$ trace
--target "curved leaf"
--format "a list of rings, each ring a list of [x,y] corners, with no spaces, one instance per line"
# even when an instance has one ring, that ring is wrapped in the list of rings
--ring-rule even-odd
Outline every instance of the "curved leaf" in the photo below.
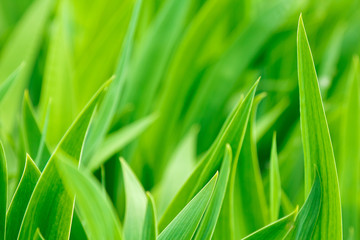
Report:
[[[90,172],[84,169],[78,170],[76,165],[68,161],[57,161],[56,164],[57,169],[67,191],[69,191],[72,195],[76,195],[76,206],[79,211],[79,216],[81,220],[88,238],[91,239],[122,239],[122,234],[119,220],[110,199],[104,191],[102,187],[92,175]]]
[[[145,218],[142,233],[142,239],[145,240],[156,240],[158,234],[157,229],[156,213],[154,200],[149,192],[146,193],[147,199],[147,204]]]
[[[20,227],[27,207],[31,196],[41,173],[36,165],[29,155],[27,155],[26,160],[25,167],[21,178],[14,195],[9,207],[7,214],[6,223],[6,239],[16,239],[19,233]]]
[[[276,141],[276,133],[274,133],[273,138],[271,154],[270,165],[270,220],[275,222],[278,218],[280,206],[281,198],[281,184],[279,168],[278,161]]]

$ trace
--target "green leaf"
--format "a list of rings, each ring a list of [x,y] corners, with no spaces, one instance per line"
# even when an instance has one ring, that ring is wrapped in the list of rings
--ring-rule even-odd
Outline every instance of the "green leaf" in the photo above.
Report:
[[[130,58],[132,52],[134,37],[135,32],[137,24],[142,3],[142,0],[137,0],[133,10],[131,19],[128,27],[127,34],[124,41],[121,54],[118,61],[115,72],[115,78],[110,86],[108,91],[104,97],[104,99],[99,107],[99,110],[94,119],[94,123],[89,132],[89,136],[85,144],[84,156],[84,160],[83,164],[85,165],[89,164],[90,158],[95,148],[96,150],[109,129],[112,120],[116,112],[116,109],[119,104],[120,97],[123,90],[124,83],[126,79]]]
[[[2,120],[3,126],[8,133],[12,129],[16,115],[21,103],[21,99],[34,65],[36,57],[38,53],[42,39],[44,27],[53,8],[55,0],[35,0],[26,12],[13,31],[6,44],[2,49],[2,52],[0,60],[0,82],[3,82],[5,78],[9,76],[21,63],[25,62],[25,65],[19,75],[15,85],[10,90],[10,91],[0,104],[0,116],[2,116]]]
[[[65,161],[57,161],[56,166],[59,172],[61,178],[67,191],[69,191],[72,195],[76,195],[76,206],[85,231],[89,239],[122,239],[122,234],[119,220],[110,199],[104,191],[102,187],[89,171],[85,169],[78,170],[76,165],[69,161],[63,160]]]
[[[46,113],[48,104],[51,98],[52,111],[50,111],[49,122],[49,127],[51,130],[47,138],[50,144],[56,145],[61,138],[76,116],[75,107],[77,103],[75,102],[73,82],[73,69],[71,50],[70,33],[71,29],[69,21],[70,10],[69,1],[60,1],[57,9],[49,44],[49,48],[47,52],[43,81],[42,82],[40,100],[39,105],[40,111],[44,116]]]
[[[124,127],[108,135],[101,144],[99,148],[95,153],[88,165],[89,169],[93,170],[97,169],[100,165],[104,164],[106,160],[116,153],[120,151],[124,147],[136,138],[142,133],[153,123],[156,118],[154,115],[152,115],[140,120],[139,120]]]
[[[133,119],[138,119],[149,113],[149,111],[159,85],[164,76],[169,59],[176,45],[178,39],[183,30],[191,1],[187,0],[177,1],[179,0],[173,0],[169,1],[165,1],[163,6],[147,30],[138,47],[134,55],[134,61],[129,72],[129,79],[126,84],[127,91],[124,94],[124,103],[129,103],[136,107],[133,113]],[[137,69],[143,69],[140,71]]]
[[[14,72],[10,74],[4,82],[0,84],[0,102],[1,102],[5,95],[7,93],[18,77],[19,74],[22,69],[24,64],[21,64]]]
[[[359,56],[353,58],[353,63],[350,72],[345,100],[344,112],[342,120],[342,134],[341,138],[342,144],[342,154],[340,160],[342,168],[340,173],[341,199],[343,213],[344,233],[344,239],[348,239],[349,231],[352,228],[354,232],[354,236],[360,236],[360,225],[359,218],[360,204],[359,206],[360,196],[359,188],[360,184],[359,182],[360,174],[360,140],[360,71]]]
[[[149,192],[146,193],[147,199],[147,204],[145,217],[144,224],[142,232],[142,238],[140,239],[147,240],[156,240],[158,234],[157,229],[156,213],[154,200]]]
[[[241,224],[240,228],[241,238],[253,232],[269,223],[269,216],[265,193],[260,170],[255,137],[255,123],[257,107],[260,102],[266,95],[262,94],[255,97],[254,104],[246,131],[242,148],[241,149],[237,171],[237,179],[239,186],[239,198],[237,206],[238,209],[237,214]]]
[[[222,208],[226,192],[228,188],[228,183],[230,175],[230,169],[232,158],[232,153],[230,145],[226,145],[224,159],[221,166],[220,171],[219,177],[212,197],[204,215],[193,239],[212,239],[213,234]]]
[[[318,173],[316,173],[314,182],[312,188],[308,197],[303,206],[296,217],[295,221],[294,226],[287,238],[293,240],[312,239],[314,232],[315,227],[318,220],[320,210],[322,195],[320,178]]]
[[[281,198],[281,182],[279,169],[277,152],[276,139],[276,133],[274,133],[273,136],[270,164],[270,221],[275,221],[278,219],[280,206]]]
[[[218,176],[218,172],[214,176],[200,191],[181,211],[161,233],[158,237],[158,240],[171,239],[190,240],[194,234],[197,227],[209,203],[214,191]]]
[[[25,167],[21,178],[13,197],[11,202],[7,214],[6,223],[6,239],[16,239],[19,233],[20,227],[29,201],[41,173],[36,165],[29,155],[27,155],[26,160]]]
[[[46,239],[53,238],[66,239],[69,237],[71,220],[73,215],[74,201],[74,197],[67,193],[65,190],[56,167],[56,161],[63,158],[68,158],[78,165],[81,160],[84,142],[92,116],[99,99],[102,95],[104,88],[110,83],[106,82],[97,92],[70,127],[58,145],[44,169],[40,177],[32,195],[22,223],[19,235],[19,239],[27,239],[34,234],[38,227]]]
[[[219,168],[222,161],[223,150],[228,142],[232,149],[236,149],[236,153],[233,159],[237,159],[240,151],[251,109],[258,81],[257,81],[248,93],[244,100],[239,102],[224,124],[218,136],[210,148],[186,182],[179,191],[161,218],[159,224],[159,230],[161,231],[176,215],[201,188]]]
[[[4,239],[5,237],[5,224],[6,218],[7,198],[7,189],[8,181],[7,170],[7,166],[4,149],[2,144],[0,141],[0,239]]]
[[[319,85],[313,60],[308,40],[306,34],[302,18],[300,15],[299,21],[297,37],[298,65],[298,73],[300,97],[300,112],[301,128],[305,162],[305,192],[309,193],[312,182],[314,178],[314,166],[318,169],[321,181],[322,194],[322,201],[319,218],[315,228],[314,238],[333,239],[342,239],[342,224],[339,185],[333,150],[326,118],[319,88]]]
[[[298,210],[296,209],[295,211],[288,215],[282,218],[277,221],[270,224],[262,228],[248,236],[242,239],[245,240],[274,240],[283,239],[288,234],[290,230],[293,226],[295,218],[297,214]]]
[[[39,229],[40,228],[38,228],[35,233],[33,239],[34,240],[45,240],[45,239],[42,235]]]
[[[145,192],[141,184],[138,180],[135,175],[127,164],[125,160],[120,159],[123,172],[123,174],[125,189],[126,205],[124,223],[124,239],[135,240],[140,239],[142,235],[143,225],[145,217],[147,204],[147,200]]]
[[[28,91],[25,91],[23,104],[22,117],[22,127],[24,142],[25,150],[31,157],[36,158],[37,161],[35,161],[40,170],[42,171],[50,157],[50,152],[44,140],[44,134],[46,134],[46,130],[42,135],[38,123],[36,119],[34,110],[29,96]],[[42,152],[38,150],[42,148]]]
[[[160,216],[162,215],[170,203],[187,179],[191,174],[194,169],[196,160],[196,144],[197,140],[198,128],[194,126],[189,132],[180,142],[174,152],[165,169],[162,179],[159,184],[158,190],[155,195],[157,204],[157,209]]]

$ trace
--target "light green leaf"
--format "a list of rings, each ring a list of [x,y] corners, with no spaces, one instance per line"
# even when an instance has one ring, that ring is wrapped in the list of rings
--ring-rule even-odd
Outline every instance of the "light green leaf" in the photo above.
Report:
[[[95,153],[88,165],[89,169],[93,170],[97,169],[100,165],[104,164],[106,160],[116,153],[120,151],[124,147],[136,138],[142,133],[153,123],[156,118],[154,115],[152,115],[140,120],[139,120],[124,127],[108,135],[101,144],[99,148]]]
[[[172,201],[159,222],[159,230],[161,231],[167,225],[195,194],[218,169],[222,161],[223,151],[227,143],[230,144],[231,148],[236,150],[236,154],[234,155],[234,159],[238,158],[250,113],[258,81],[257,81],[250,90],[244,100],[239,102],[224,124],[218,136],[208,151],[197,166],[194,171]]]
[[[319,218],[315,228],[314,239],[322,238],[325,239],[342,239],[342,224],[339,186],[333,150],[326,118],[319,88],[319,85],[313,60],[301,15],[299,21],[297,37],[298,69],[298,73],[300,97],[300,112],[301,128],[305,162],[305,192],[309,193],[314,177],[314,166],[318,169],[321,181],[322,195],[322,201]]]
[[[34,110],[29,96],[28,91],[25,91],[23,103],[22,118],[22,123],[23,139],[26,152],[32,157],[39,161],[35,162],[41,171],[42,171],[50,157],[50,152],[47,146],[44,141],[42,141],[44,137],[40,130],[38,123],[36,119]],[[41,153],[40,154],[39,150],[43,145]]]
[[[24,64],[21,64],[14,72],[10,74],[5,81],[0,84],[0,103],[1,101],[14,83],[18,78],[18,76],[23,67]]]
[[[156,240],[158,234],[157,229],[156,213],[154,200],[149,192],[146,193],[147,199],[147,204],[145,217],[144,224],[142,232],[142,239],[145,240]]]
[[[315,180],[309,195],[303,206],[300,210],[295,220],[294,227],[291,232],[286,239],[298,240],[307,239],[312,239],[314,232],[315,227],[318,220],[320,210],[322,193],[321,192],[321,184],[319,174],[318,176],[318,172],[315,176]]]
[[[274,132],[273,137],[270,162],[270,221],[275,221],[278,219],[280,206],[281,198],[281,182],[279,169],[277,151],[276,132],[275,134]]]
[[[38,228],[35,233],[33,239],[34,240],[45,240],[45,239],[42,235],[39,229],[40,228]]]
[[[67,191],[69,191],[72,195],[76,195],[76,206],[85,231],[89,239],[122,239],[120,223],[115,210],[109,198],[101,186],[88,170],[84,169],[78,170],[76,165],[66,160],[62,161],[56,161],[56,166],[59,171],[59,174]]]
[[[277,221],[270,224],[262,228],[248,236],[242,239],[245,240],[276,240],[283,239],[288,233],[293,226],[295,218],[297,214],[298,210],[296,209],[295,211],[288,215],[282,218]]]
[[[176,239],[183,240],[190,240],[194,234],[197,227],[209,203],[214,191],[218,176],[218,172],[214,176],[186,206],[181,211],[161,233],[158,237],[158,240]]]
[[[21,178],[14,195],[11,202],[7,214],[6,223],[6,239],[16,239],[19,233],[20,228],[27,206],[36,184],[40,176],[41,172],[36,165],[29,155],[27,155],[26,160],[25,167]]]
[[[352,66],[349,77],[345,101],[344,112],[342,122],[342,134],[341,138],[342,146],[342,154],[340,160],[339,158],[343,170],[340,172],[341,202],[343,207],[344,239],[347,239],[349,234],[349,229],[353,228],[354,236],[360,236],[360,228],[359,215],[360,207],[359,203],[360,199],[360,184],[359,180],[360,176],[360,102],[360,71],[359,56],[354,57]]]
[[[4,239],[5,237],[5,226],[6,218],[7,198],[7,189],[8,181],[7,170],[7,166],[4,149],[2,144],[0,141],[0,239]]]
[[[76,116],[75,108],[76,104],[73,89],[73,59],[71,52],[70,31],[69,14],[70,10],[69,1],[60,1],[57,9],[49,44],[49,48],[47,52],[43,81],[42,82],[39,107],[41,112],[44,117],[47,111],[47,105],[51,99],[52,109],[49,118],[49,127],[51,130],[47,138],[50,144],[54,145],[59,142],[59,141]]]
[[[85,165],[89,164],[90,158],[95,148],[96,150],[109,129],[112,120],[116,112],[116,109],[119,104],[120,97],[123,90],[124,83],[126,79],[127,75],[127,71],[129,66],[129,62],[132,51],[133,46],[134,36],[137,24],[142,3],[142,0],[137,0],[133,10],[131,19],[128,27],[127,34],[124,41],[121,54],[119,58],[115,72],[115,78],[110,86],[108,91],[105,96],[104,99],[99,107],[99,110],[94,119],[94,123],[91,128],[89,132],[89,136],[85,143],[84,156],[84,160],[83,164]]]
[[[218,180],[214,190],[214,193],[212,197],[204,215],[193,239],[212,239],[213,234],[222,208],[226,192],[228,188],[228,183],[230,175],[230,168],[232,160],[232,153],[230,145],[226,145],[224,159],[221,166]]]
[[[138,180],[136,176],[127,164],[125,160],[120,159],[123,172],[124,181],[125,189],[126,205],[124,223],[124,238],[131,240],[136,240],[141,238],[146,211],[147,204],[147,200],[145,192],[141,184]]]
[[[40,177],[29,202],[21,227],[19,235],[19,239],[28,239],[35,234],[36,229],[39,228],[41,232],[46,239],[56,238],[61,239],[66,239],[69,237],[71,220],[73,215],[74,201],[74,196],[69,195],[65,190],[56,167],[56,160],[64,158],[68,158],[78,165],[81,160],[83,145],[94,110],[105,88],[110,83],[106,82],[97,92],[70,127],[58,145],[44,169]]]
[[[255,97],[254,104],[246,131],[242,148],[241,149],[237,171],[237,180],[239,184],[239,200],[237,206],[238,209],[237,214],[240,220],[241,224],[240,226],[241,238],[253,232],[269,223],[269,215],[263,183],[259,165],[255,135],[255,123],[257,107],[260,102],[266,95],[262,94]]]
[[[13,31],[2,51],[0,59],[0,82],[3,82],[21,63],[26,62],[22,70],[19,74],[18,79],[7,95],[0,104],[0,116],[6,116],[6,118],[2,118],[3,126],[8,133],[12,129],[17,112],[20,106],[22,96],[31,73],[34,65],[36,56],[39,50],[43,34],[44,27],[53,8],[55,0],[35,0],[26,12]]]
[[[165,169],[163,177],[159,184],[159,188],[157,194],[158,198],[156,198],[158,213],[162,215],[171,201],[175,196],[190,175],[193,170],[195,166],[196,158],[196,144],[197,140],[198,128],[194,127],[196,128],[192,128],[179,144]]]

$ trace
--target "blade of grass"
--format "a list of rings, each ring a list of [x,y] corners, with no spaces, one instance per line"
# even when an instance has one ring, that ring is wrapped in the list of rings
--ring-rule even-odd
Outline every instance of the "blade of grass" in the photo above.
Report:
[[[22,69],[24,65],[25,64],[21,64],[14,72],[10,74],[5,81],[0,84],[0,104],[5,95],[18,78],[18,76]]]
[[[24,216],[27,206],[36,184],[40,176],[41,172],[36,165],[29,155],[27,154],[26,159],[25,167],[22,176],[12,199],[6,216],[6,239],[16,239],[19,233],[20,228],[22,220]]]
[[[206,182],[219,168],[223,158],[222,159],[223,150],[228,142],[232,149],[236,149],[236,154],[234,155],[234,159],[238,158],[240,150],[246,129],[247,124],[252,106],[253,100],[258,82],[258,80],[250,90],[244,100],[239,102],[227,119],[213,144],[205,155],[172,201],[162,217],[161,218],[159,224],[159,230],[161,231],[176,215]]]
[[[296,217],[293,229],[292,229],[290,234],[287,237],[287,239],[297,240],[308,239],[313,239],[314,230],[317,222],[320,211],[322,193],[321,190],[321,183],[320,178],[318,173],[316,173],[314,182],[310,193],[303,206]]]
[[[7,198],[7,189],[8,181],[7,170],[7,166],[4,149],[2,144],[0,141],[0,239],[5,239],[6,228],[5,227],[6,218]]]
[[[119,220],[110,199],[105,192],[103,188],[87,169],[78,170],[76,165],[66,159],[65,161],[57,161],[56,166],[59,171],[62,180],[67,191],[69,191],[72,195],[76,195],[76,202],[77,210],[79,210],[79,215],[88,239],[122,239],[122,233]]]
[[[46,239],[53,238],[68,238],[70,234],[70,226],[73,214],[74,202],[74,196],[69,195],[65,190],[58,172],[56,168],[56,160],[64,158],[68,158],[78,165],[81,159],[84,141],[87,134],[89,125],[98,102],[104,91],[104,88],[108,86],[109,81],[100,88],[70,127],[59,143],[43,171],[36,185],[28,205],[21,227],[18,239],[26,239],[34,234],[38,227]],[[46,193],[45,197],[42,193]]]
[[[145,216],[146,214],[147,200],[145,192],[141,184],[124,159],[120,159],[123,173],[125,189],[126,205],[124,223],[124,238],[131,240],[136,240],[141,238]]]
[[[156,240],[158,235],[157,228],[156,213],[154,200],[149,192],[146,193],[147,199],[147,204],[145,217],[144,224],[142,232],[142,239],[145,240]]]
[[[279,168],[278,161],[276,141],[276,133],[274,133],[273,136],[271,155],[270,164],[270,221],[275,221],[278,219],[280,207],[281,197],[281,184]]]
[[[274,240],[283,239],[288,233],[293,226],[295,218],[297,214],[298,210],[296,209],[295,211],[288,215],[282,218],[277,221],[270,224],[262,228],[248,236],[242,239],[245,240],[261,240],[265,239],[270,240]]]
[[[232,160],[232,153],[230,145],[226,145],[225,153],[224,155],[224,159],[221,166],[218,180],[214,190],[214,193],[206,210],[198,228],[195,237],[192,239],[212,239],[218,219],[219,218],[226,192],[228,188],[228,183],[230,175],[230,168]]]
[[[305,162],[305,192],[309,193],[312,182],[314,179],[314,165],[318,169],[321,181],[322,195],[322,201],[319,218],[315,228],[314,238],[316,239],[320,237],[326,239],[342,239],[342,224],[339,185],[335,162],[334,155],[327,122],[322,101],[317,77],[313,59],[301,15],[300,14],[297,37],[298,63],[298,74],[300,97],[300,116]]]
[[[186,206],[182,210],[158,236],[158,240],[174,239],[185,240],[190,240],[194,234],[197,227],[207,207],[210,200],[213,195],[214,190],[218,176],[218,172],[214,176]]]

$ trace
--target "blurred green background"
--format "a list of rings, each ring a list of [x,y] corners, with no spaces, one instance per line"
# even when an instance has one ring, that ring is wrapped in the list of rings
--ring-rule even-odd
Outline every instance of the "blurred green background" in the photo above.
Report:
[[[111,119],[110,134],[127,125],[150,116],[152,124],[141,136],[109,159],[104,165],[107,191],[121,214],[122,209],[121,184],[119,184],[120,167],[117,158],[122,155],[129,162],[146,189],[156,193],[158,186],[171,170],[170,161],[176,157],[176,150],[185,147],[183,164],[177,166],[178,188],[190,173],[199,157],[207,150],[215,138],[227,116],[240,98],[261,75],[258,93],[265,92],[266,96],[258,106],[254,135],[257,145],[257,155],[265,189],[267,191],[271,143],[273,132],[277,131],[280,172],[283,191],[291,205],[302,204],[304,200],[303,183],[303,160],[299,122],[299,101],[297,80],[296,31],[299,14],[302,12],[317,71],[341,181],[344,162],[342,127],[349,71],[354,55],[360,54],[360,0],[271,0],[144,0],[141,11],[129,64],[126,68],[123,84],[119,90],[115,116]],[[22,99],[27,88],[40,128],[42,130],[50,98],[51,104],[46,141],[50,149],[54,148],[76,116],[100,86],[114,75],[125,37],[135,1],[131,0],[0,0],[0,84],[23,63],[20,75],[0,105],[0,131],[9,161],[10,183],[15,187],[22,173],[26,149],[23,145],[20,124]],[[100,179],[100,169],[94,172]],[[165,207],[160,204],[159,211],[163,211]]]

